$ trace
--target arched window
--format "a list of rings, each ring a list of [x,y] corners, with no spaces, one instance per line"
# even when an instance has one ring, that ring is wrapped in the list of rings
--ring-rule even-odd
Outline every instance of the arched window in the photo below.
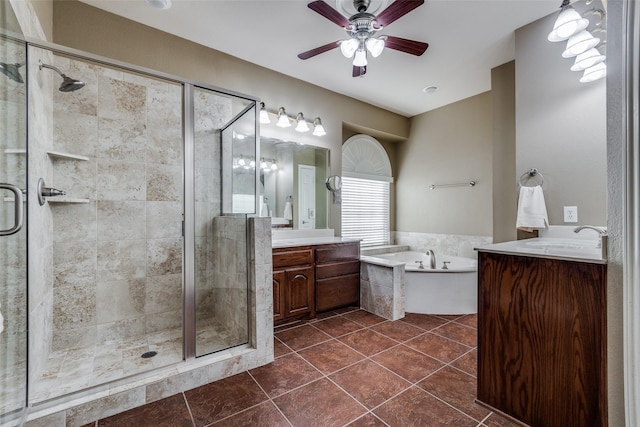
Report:
[[[373,246],[389,244],[390,227],[389,222],[389,209],[390,204],[389,187],[393,180],[390,161],[382,145],[373,137],[360,134],[349,138],[342,147],[342,202],[341,206],[342,226],[342,237],[362,239],[361,246]]]

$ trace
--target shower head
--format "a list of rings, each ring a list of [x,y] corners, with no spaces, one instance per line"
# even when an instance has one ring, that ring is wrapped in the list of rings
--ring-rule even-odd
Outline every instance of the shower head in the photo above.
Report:
[[[13,64],[0,63],[0,72],[11,79],[11,80],[15,81],[19,83],[24,83],[23,79],[19,72],[19,68],[25,64],[21,64],[17,63]]]
[[[71,92],[80,89],[85,86],[85,83],[79,80],[74,79],[69,77],[63,73],[56,67],[40,62],[39,67],[40,69],[44,68],[48,68],[53,70],[59,74],[63,79],[63,81],[59,87],[60,92]]]

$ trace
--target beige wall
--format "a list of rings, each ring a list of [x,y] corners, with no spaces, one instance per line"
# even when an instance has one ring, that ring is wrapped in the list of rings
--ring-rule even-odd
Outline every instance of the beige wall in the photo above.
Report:
[[[516,240],[516,216],[518,195],[516,182],[515,159],[516,155],[515,132],[515,64],[513,60],[492,70],[491,78],[492,92],[491,90],[492,102],[491,106],[493,117],[493,160],[492,164],[493,180],[493,243]]]
[[[492,235],[492,137],[491,94],[487,92],[411,118],[411,132],[408,141],[399,143],[396,161],[396,230],[447,234]],[[458,187],[429,190],[431,184],[465,183],[472,180],[478,182],[475,187]]]
[[[308,119],[320,116],[328,134],[324,137],[315,139],[316,145],[331,149],[331,169],[333,174],[341,174],[341,150],[343,121],[383,133],[396,140],[408,137],[410,120],[402,116],[255,65],[169,34],[147,27],[76,1],[55,1],[53,14],[53,39],[55,43],[110,58],[261,98],[266,103],[269,110],[275,110],[284,105],[290,115],[302,110]],[[340,229],[340,205],[333,205],[330,215],[332,228]]]
[[[561,56],[567,44],[546,42],[546,37],[556,18],[556,13],[516,30],[516,176],[536,167],[544,176],[544,193],[550,225],[572,225],[582,224],[605,225],[607,218],[606,116],[606,84],[605,79],[585,84],[578,82],[582,74],[568,70],[574,61]],[[578,206],[578,223],[564,223],[563,206]],[[579,3],[576,7],[585,7]]]

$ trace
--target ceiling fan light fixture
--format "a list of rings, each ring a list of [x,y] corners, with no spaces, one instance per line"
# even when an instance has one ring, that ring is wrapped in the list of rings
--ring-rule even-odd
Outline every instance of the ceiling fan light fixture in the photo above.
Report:
[[[367,59],[366,50],[362,49],[358,49],[356,52],[354,57],[353,66],[359,67],[363,67],[367,65]]]
[[[584,18],[570,5],[568,0],[564,0],[561,6],[561,10],[554,24],[553,29],[548,36],[548,40],[552,42],[558,42],[566,40],[572,36],[586,29],[589,23],[589,20]]]
[[[276,124],[278,127],[282,127],[284,128],[292,126],[287,115],[285,111],[284,107],[280,107],[278,111],[278,119]]]
[[[606,65],[604,62],[600,62],[591,67],[584,70],[583,77],[578,80],[582,83],[586,83],[595,81],[605,77],[606,75]]]
[[[340,42],[340,48],[343,55],[348,58],[351,58],[359,47],[359,43],[357,39],[351,38],[352,39],[345,40]]]
[[[264,102],[260,102],[259,122],[262,124],[267,124],[271,123],[271,121],[265,107],[265,103]]]
[[[299,113],[298,113],[296,118],[297,122],[297,124],[295,130],[299,132],[307,132],[310,130],[308,125],[304,118],[303,113],[301,112]]]
[[[163,10],[171,8],[172,4],[172,0],[146,0],[148,4],[154,8]]]
[[[316,117],[314,120],[313,124],[314,126],[314,130],[312,134],[315,136],[322,136],[326,135],[326,132],[322,124],[320,117]]]
[[[374,37],[367,39],[366,44],[365,42],[367,50],[371,53],[371,54],[374,58],[378,57],[382,52],[384,50],[385,44],[384,40],[379,38],[372,38]]]
[[[573,71],[582,71],[604,61],[606,58],[606,56],[601,54],[597,49],[591,48],[585,52],[576,56],[576,59],[573,66],[570,69]]]
[[[569,58],[574,57],[580,54],[585,52],[590,49],[595,47],[601,40],[592,36],[590,32],[584,30],[579,33],[573,36],[568,39],[567,44],[566,50],[562,54],[562,58]]]

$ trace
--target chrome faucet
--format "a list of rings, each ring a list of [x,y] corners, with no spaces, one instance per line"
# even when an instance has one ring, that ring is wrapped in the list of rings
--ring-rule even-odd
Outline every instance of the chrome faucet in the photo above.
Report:
[[[598,232],[601,238],[601,241],[599,242],[597,247],[600,248],[603,240],[606,240],[606,236],[608,236],[607,231],[599,227],[597,227],[589,225],[585,225],[583,226],[579,226],[574,229],[574,232],[577,233],[585,229],[590,229],[595,231]]]
[[[602,256],[603,260],[607,258],[607,247],[608,235],[606,230],[602,228],[589,225],[585,225],[583,226],[579,226],[574,229],[574,232],[577,233],[585,229],[590,229],[596,231],[599,235],[600,238],[596,247],[601,249]]]
[[[430,268],[432,269],[436,269],[436,256],[434,251],[430,249],[427,249],[425,253],[430,259]]]

